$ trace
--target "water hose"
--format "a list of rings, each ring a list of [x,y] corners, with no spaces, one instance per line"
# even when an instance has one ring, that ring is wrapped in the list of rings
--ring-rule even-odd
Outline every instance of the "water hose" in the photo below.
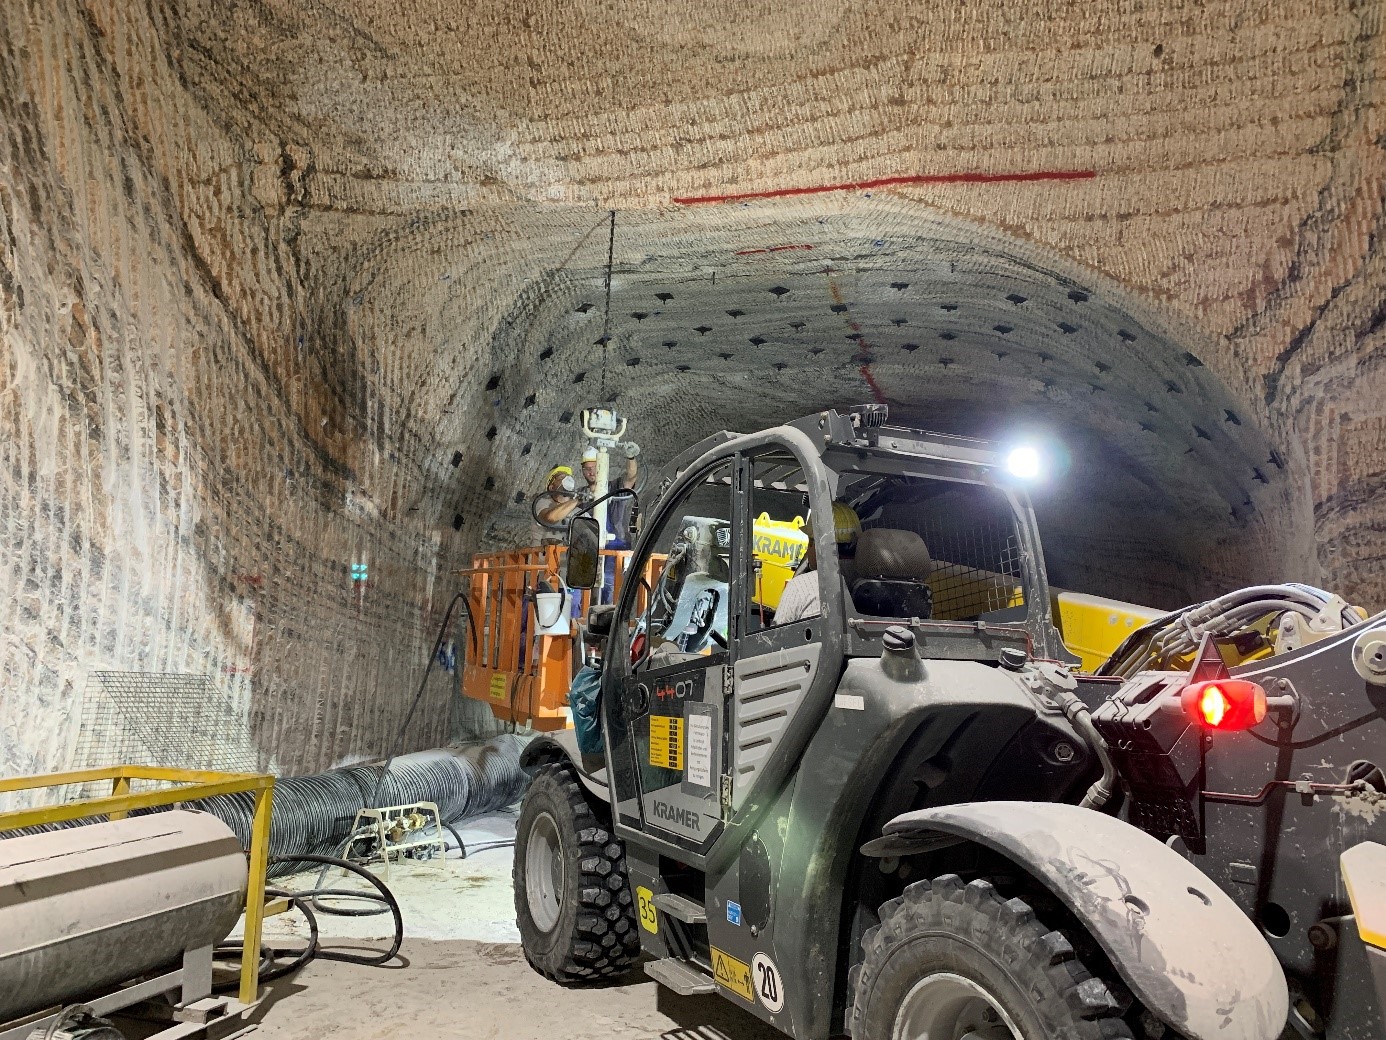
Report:
[[[302,853],[289,857],[271,857],[270,866],[295,868],[300,863],[318,863],[325,869],[336,867],[360,875],[374,887],[375,893],[356,890],[316,887],[310,890],[298,891],[266,887],[265,897],[288,899],[292,907],[303,914],[309,926],[309,941],[300,949],[279,949],[262,944],[260,982],[271,981],[297,971],[316,958],[370,966],[381,966],[394,959],[402,945],[404,934],[402,912],[396,899],[385,883],[361,866],[337,857]],[[361,954],[322,948],[320,942],[316,912],[339,916],[386,913],[392,913],[394,924],[393,940],[388,950],[371,954]],[[380,905],[365,911],[323,906],[318,901],[321,897],[358,899]],[[224,942],[215,947],[217,956],[225,960],[242,952],[242,943]],[[230,990],[238,984],[235,979],[214,986],[217,991]],[[284,955],[292,958],[286,963],[277,963]]]

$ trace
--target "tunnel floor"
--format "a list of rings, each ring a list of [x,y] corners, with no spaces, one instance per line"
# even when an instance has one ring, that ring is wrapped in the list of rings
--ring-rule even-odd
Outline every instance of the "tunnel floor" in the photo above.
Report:
[[[484,848],[485,843],[514,837],[515,813],[501,812],[465,821],[458,829],[467,846],[482,849],[461,860],[416,863],[392,868],[388,884],[401,905],[407,938],[398,961],[383,969],[317,959],[297,974],[269,984],[267,997],[250,1019],[260,1040],[374,1040],[386,1036],[423,1035],[524,1040],[600,1040],[766,1040],[784,1036],[718,996],[682,998],[656,985],[638,966],[615,983],[593,988],[562,988],[537,974],[525,961],[514,920],[510,847]],[[388,917],[349,918],[318,915],[324,945],[344,948],[373,947],[390,932]],[[266,941],[292,945],[306,935],[299,915],[286,914],[266,922]],[[309,887],[312,875],[289,881],[289,888]]]
[[[610,986],[568,990],[541,977],[528,966],[518,945],[460,941],[409,940],[401,949],[406,965],[389,971],[317,960],[295,977],[278,983],[255,1017],[259,1027],[251,1035],[258,1040],[378,1040],[383,1037],[428,1036],[516,1040],[769,1040],[784,1036],[718,996],[680,997],[663,988],[637,969]]]

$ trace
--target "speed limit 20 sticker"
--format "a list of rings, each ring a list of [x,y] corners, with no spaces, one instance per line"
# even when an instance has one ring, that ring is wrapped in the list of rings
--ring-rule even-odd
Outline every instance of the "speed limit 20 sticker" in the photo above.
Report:
[[[784,990],[781,976],[776,966],[768,955],[761,953],[756,953],[752,963],[752,984],[757,997],[767,1010],[773,1014],[781,1012],[784,1005]]]

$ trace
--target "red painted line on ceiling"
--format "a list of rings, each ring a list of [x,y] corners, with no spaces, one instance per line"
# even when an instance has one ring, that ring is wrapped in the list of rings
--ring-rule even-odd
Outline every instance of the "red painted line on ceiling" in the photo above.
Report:
[[[859,372],[866,382],[872,393],[875,403],[882,404],[886,403],[884,395],[868,364],[864,364],[859,367]]]
[[[861,332],[860,325],[852,318],[849,311],[846,321],[848,327],[855,335],[858,348],[856,358],[859,362],[859,372],[870,390],[876,403],[886,404],[885,397],[870,367],[869,345]],[[825,273],[830,293],[835,305],[847,308],[842,296],[829,268]]]
[[[1095,170],[1057,170],[1053,171],[1026,171],[995,173],[965,172],[960,173],[907,175],[835,184],[794,187],[752,192],[705,196],[673,197],[672,202],[681,205],[693,205],[796,196],[897,186],[940,184],[977,184],[1081,180],[1095,178]]]

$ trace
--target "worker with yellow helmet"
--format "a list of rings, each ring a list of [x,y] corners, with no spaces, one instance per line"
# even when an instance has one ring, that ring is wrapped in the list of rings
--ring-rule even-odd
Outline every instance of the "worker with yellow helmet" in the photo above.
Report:
[[[540,525],[542,535],[552,536],[563,527],[564,523],[579,507],[581,503],[573,467],[566,465],[556,465],[549,472],[544,493],[539,496],[533,505],[533,515]]]
[[[793,622],[821,614],[821,606],[814,534],[814,522],[811,514],[804,530],[809,536],[807,551],[797,573],[785,586],[775,612],[775,624],[779,625]],[[861,528],[860,520],[854,509],[845,503],[835,501],[832,506],[834,537],[840,559],[852,557]]]
[[[619,446],[625,458],[624,468],[620,475],[611,477],[606,488],[597,487],[598,449],[589,446],[583,453],[581,464],[581,481],[576,477],[572,466],[562,464],[554,466],[549,472],[545,491],[532,502],[532,513],[541,530],[541,536],[553,537],[566,527],[566,521],[583,506],[597,498],[615,493],[619,489],[638,489],[640,474],[637,460],[641,449],[635,442],[627,441]],[[630,528],[632,498],[616,496],[607,503],[608,535],[608,548],[629,548],[632,538]]]

